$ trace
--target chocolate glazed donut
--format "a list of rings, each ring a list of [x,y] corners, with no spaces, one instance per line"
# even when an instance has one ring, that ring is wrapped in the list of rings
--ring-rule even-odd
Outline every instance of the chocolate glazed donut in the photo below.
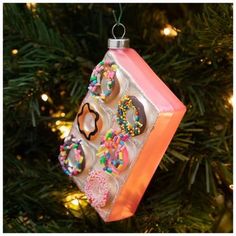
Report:
[[[103,123],[101,118],[97,112],[91,108],[89,103],[85,103],[82,107],[80,112],[78,113],[77,118],[77,123],[79,130],[84,136],[87,140],[92,140],[96,139],[99,132],[97,131],[101,130]],[[85,118],[88,114],[92,115],[94,124],[93,126],[94,128],[93,130],[89,129],[86,127]]]
[[[114,99],[118,94],[120,90],[120,86],[117,78],[116,73],[117,68],[116,69],[114,73],[114,75],[112,79],[113,79],[113,84],[110,95],[106,96],[104,100],[104,102],[106,102],[108,103]],[[103,85],[104,83],[107,88],[108,86],[107,84],[108,82],[106,78],[106,76],[104,76],[104,72],[103,71],[101,78],[101,92],[102,94],[106,94],[107,89],[106,91],[103,87]],[[116,67],[118,67],[114,64],[110,65],[112,66],[108,65],[105,65],[106,71],[112,70],[111,69],[111,67]],[[105,84],[104,82],[105,79]]]
[[[76,176],[84,170],[85,166],[85,154],[83,149],[81,145],[81,140],[77,140],[73,135],[71,135],[66,138],[65,139],[64,144],[60,146],[60,149],[59,160],[63,170],[64,170],[64,173],[70,176]],[[74,161],[73,162],[75,163],[72,163],[68,160],[69,154],[72,149],[73,149],[74,153],[74,158],[73,156]]]
[[[118,68],[116,64],[108,62],[109,61],[101,61],[95,68],[90,78],[90,83],[88,88],[92,95],[93,96],[98,98],[102,100],[103,102],[108,103],[114,99],[118,94],[120,90],[120,86],[116,75],[117,68]]]
[[[135,136],[141,134],[145,130],[146,124],[146,117],[144,108],[141,102],[134,96],[130,96],[124,95],[119,102],[118,106],[117,117],[117,121],[122,131],[131,135],[131,136]],[[131,112],[131,118],[131,122],[129,118],[130,112]]]
[[[140,133],[144,133],[143,132],[146,126],[146,117],[144,107],[142,103],[134,96],[130,96],[130,100],[131,99],[133,104],[137,110],[139,115],[140,120],[138,121],[142,124],[143,124],[141,128],[140,129]]]

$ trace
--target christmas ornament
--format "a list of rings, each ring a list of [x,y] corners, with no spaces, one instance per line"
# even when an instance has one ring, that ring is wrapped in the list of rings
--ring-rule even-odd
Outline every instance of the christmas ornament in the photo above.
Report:
[[[108,40],[108,50],[103,59],[94,69],[91,75],[87,93],[81,105],[69,135],[61,149],[59,159],[65,172],[73,179],[81,191],[85,192],[88,199],[91,204],[106,222],[123,219],[133,215],[142,197],[170,142],[185,112],[186,108],[152,70],[137,52],[129,46],[129,39],[124,38],[125,28],[123,24],[119,23],[114,25],[112,30],[114,38]],[[117,26],[123,27],[124,33],[122,37],[117,39],[114,34],[114,30]],[[67,142],[72,139],[72,143]]]

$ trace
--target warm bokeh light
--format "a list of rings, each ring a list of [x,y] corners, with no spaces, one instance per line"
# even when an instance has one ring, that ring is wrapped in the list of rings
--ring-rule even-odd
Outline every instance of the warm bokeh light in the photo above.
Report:
[[[82,214],[83,214],[81,210],[82,209],[86,208],[88,206],[88,202],[87,198],[85,194],[81,192],[75,192],[68,194],[65,198],[63,202],[64,202],[64,206],[69,210],[71,210],[73,215],[77,217],[78,217]]]
[[[61,124],[61,121],[59,120],[58,119],[55,123],[57,126]]]
[[[161,34],[167,37],[175,37],[179,34],[177,33],[181,31],[172,26],[168,24],[164,27],[165,28],[160,30]]]
[[[52,132],[56,132],[56,128],[52,128],[52,130],[51,128]]]
[[[46,94],[42,94],[41,97],[42,100],[46,102],[48,99],[48,95]]]
[[[78,206],[79,204],[79,200],[77,199],[75,199],[71,201],[71,204],[75,206]]]
[[[164,35],[168,36],[171,32],[172,31],[168,28],[164,28],[163,32],[164,34]]]
[[[71,124],[70,126],[62,125],[58,127],[58,128],[60,132],[61,133],[60,138],[63,139],[68,136],[71,128]]]
[[[17,49],[13,49],[12,52],[13,56],[14,55],[18,54],[18,50]]]
[[[63,139],[68,136],[72,126],[73,122],[67,121],[56,120],[56,122],[54,123],[48,123],[48,125],[51,129],[53,133],[54,132],[59,131],[60,133],[60,138]]]
[[[228,100],[229,104],[231,104],[232,107],[234,104],[234,99],[233,95],[231,95]]]
[[[26,3],[27,8],[33,12],[35,12],[36,11],[37,3],[32,2],[30,3]]]

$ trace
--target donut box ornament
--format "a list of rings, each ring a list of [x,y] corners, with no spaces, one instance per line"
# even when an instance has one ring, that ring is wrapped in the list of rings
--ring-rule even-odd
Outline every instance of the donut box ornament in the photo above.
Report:
[[[112,31],[114,38],[108,40],[108,50],[104,57],[97,65],[92,72],[89,80],[88,91],[80,106],[69,135],[60,149],[59,160],[64,171],[86,195],[88,200],[105,222],[120,220],[134,215],[137,207],[171,140],[186,110],[185,106],[181,102],[161,80],[135,50],[129,47],[129,39],[124,38],[125,30],[124,25],[120,23],[118,27],[123,27],[124,33],[121,38],[116,38],[113,31],[118,25],[113,26]]]

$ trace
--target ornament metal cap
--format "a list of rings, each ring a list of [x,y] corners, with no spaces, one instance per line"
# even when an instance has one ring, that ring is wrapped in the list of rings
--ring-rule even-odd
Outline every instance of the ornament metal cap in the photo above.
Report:
[[[124,38],[119,39],[115,39],[109,38],[108,41],[108,48],[111,49],[116,49],[129,48],[130,42],[131,41],[127,38],[123,39]]]
[[[121,23],[117,23],[113,25],[112,30],[112,34],[114,38],[109,38],[108,41],[108,48],[111,49],[116,49],[129,48],[130,42],[131,41],[127,38],[124,38],[126,31],[126,30],[125,26]],[[119,38],[117,38],[114,31],[116,27],[122,27],[123,29],[123,33],[121,37]]]

